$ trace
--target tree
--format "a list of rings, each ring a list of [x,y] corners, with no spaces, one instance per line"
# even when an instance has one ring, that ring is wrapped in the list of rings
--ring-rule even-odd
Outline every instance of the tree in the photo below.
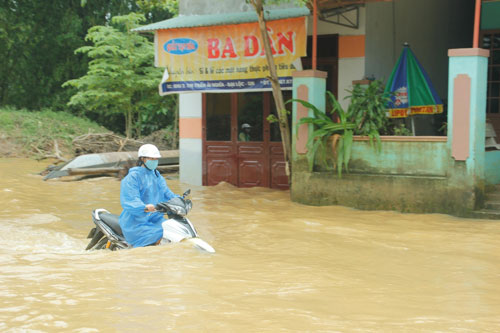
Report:
[[[258,17],[259,28],[261,33],[261,39],[264,45],[266,58],[270,72],[270,76],[267,78],[270,80],[277,113],[284,154],[285,164],[285,172],[289,179],[289,184],[291,181],[290,176],[291,146],[290,127],[287,116],[288,112],[285,107],[282,91],[280,86],[275,64],[271,49],[267,27],[267,26],[264,16],[264,8],[265,0],[246,0],[252,5],[256,12]],[[289,0],[268,0],[269,3],[289,2]],[[297,2],[303,4],[304,0],[294,0]]]
[[[0,7],[0,59],[0,104],[5,105],[9,104],[33,109],[56,104],[58,100],[65,98],[61,84],[82,68],[72,53],[73,49],[82,45],[84,33],[79,35],[82,25],[82,20],[72,8],[72,1],[62,0],[54,0],[49,3],[32,0],[17,1],[13,0],[2,0]]]
[[[89,59],[84,53],[75,54],[74,50],[86,44],[85,37],[91,26],[109,24],[111,17],[127,14],[134,11],[145,14],[146,24],[170,18],[177,11],[176,6],[177,0],[55,0],[48,1],[32,0],[0,0],[0,105],[9,105],[36,110],[45,107],[62,110],[67,108],[66,105],[74,91],[60,87],[64,82],[84,75],[88,68]]]
[[[155,22],[161,21],[173,16],[178,16],[178,0],[136,0],[135,2],[139,8],[141,13],[144,13],[148,21]],[[169,16],[164,17],[166,13]]]
[[[97,112],[106,113],[122,113],[125,118],[125,132],[127,137],[131,137],[134,128],[136,132],[136,136],[140,136],[141,122],[141,112],[154,112],[161,108],[162,99],[157,92],[157,87],[162,75],[161,69],[150,67],[154,57],[153,44],[145,37],[129,31],[145,20],[142,14],[131,13],[124,16],[116,16],[111,19],[112,25],[92,27],[85,38],[93,44],[79,48],[74,52],[86,54],[91,60],[87,74],[77,79],[67,81],[63,86],[76,88],[78,92],[72,96],[68,105],[78,105]]]

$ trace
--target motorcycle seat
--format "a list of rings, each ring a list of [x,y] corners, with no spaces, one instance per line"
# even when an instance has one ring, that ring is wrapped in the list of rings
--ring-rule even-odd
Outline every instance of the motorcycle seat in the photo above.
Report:
[[[114,232],[120,236],[123,236],[123,233],[119,224],[119,216],[117,215],[105,212],[100,212],[99,214],[99,218],[111,228]]]

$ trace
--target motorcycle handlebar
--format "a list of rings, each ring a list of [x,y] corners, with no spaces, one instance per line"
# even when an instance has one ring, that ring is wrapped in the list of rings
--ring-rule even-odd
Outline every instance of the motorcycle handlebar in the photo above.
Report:
[[[162,202],[155,205],[155,208],[158,212],[167,213],[172,210],[168,205],[169,201],[165,202]],[[183,196],[179,198],[185,203],[183,204],[192,205],[191,200],[185,198],[190,194],[191,190],[189,188],[183,195]],[[188,212],[189,211],[191,207],[188,208]],[[173,200],[175,199],[170,199]]]
[[[161,212],[167,212],[168,210],[168,206],[167,208],[166,203],[162,203],[164,202],[160,203],[159,203],[156,205],[155,206],[156,211]]]

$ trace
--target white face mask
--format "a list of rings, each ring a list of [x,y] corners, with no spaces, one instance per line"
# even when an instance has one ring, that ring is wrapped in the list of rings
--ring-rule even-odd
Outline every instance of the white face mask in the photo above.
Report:
[[[146,162],[144,163],[146,167],[150,170],[155,170],[157,168],[158,164],[158,160],[146,160]]]

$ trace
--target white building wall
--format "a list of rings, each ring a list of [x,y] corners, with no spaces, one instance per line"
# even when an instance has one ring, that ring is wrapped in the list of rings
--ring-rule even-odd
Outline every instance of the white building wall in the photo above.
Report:
[[[448,49],[472,47],[472,38],[475,1],[465,0],[400,0],[389,2],[380,2],[367,4],[367,8],[366,71],[366,75],[387,81],[403,49],[403,43],[408,42],[412,50],[428,74],[438,94],[442,99],[446,99],[448,86]]]
[[[339,59],[338,70],[338,99],[342,107],[346,110],[350,102],[348,99],[344,98],[351,94],[347,90],[351,90],[353,86],[352,84],[353,80],[359,80],[363,78],[365,74],[365,57],[356,57],[354,58],[349,58]]]
[[[465,0],[400,0],[389,2],[380,2],[367,4],[366,68],[366,75],[387,82],[394,67],[403,49],[403,43],[408,42],[411,49],[427,73],[437,93],[444,103],[447,111],[448,81],[448,68],[449,62],[448,49],[467,48],[472,47],[472,38],[474,18],[474,7],[475,1]],[[417,115],[405,120],[408,126],[414,127],[416,135],[442,135],[441,128],[446,119],[446,110],[443,114],[431,116],[425,115]]]
[[[339,34],[338,84],[337,96],[340,103],[345,110],[350,102],[344,98],[350,94],[346,91],[352,89],[352,81],[364,79],[365,73],[364,38],[355,38],[358,37],[364,37],[365,33],[366,10],[365,7],[360,7],[359,14],[358,28],[353,28],[318,20],[317,29],[318,35]],[[313,20],[311,15],[308,20],[308,35],[312,35],[313,29]],[[352,22],[356,22],[355,11],[344,13]],[[333,17],[328,20],[334,20]],[[359,45],[360,42],[364,45]]]
[[[202,185],[202,143],[201,139],[191,139],[188,138],[184,139],[179,139],[179,148],[181,152],[179,159],[179,180],[184,183],[194,185]]]
[[[179,160],[179,179],[181,182],[193,185],[202,185],[202,135],[201,121],[202,117],[202,93],[179,94],[179,144],[180,157]]]

